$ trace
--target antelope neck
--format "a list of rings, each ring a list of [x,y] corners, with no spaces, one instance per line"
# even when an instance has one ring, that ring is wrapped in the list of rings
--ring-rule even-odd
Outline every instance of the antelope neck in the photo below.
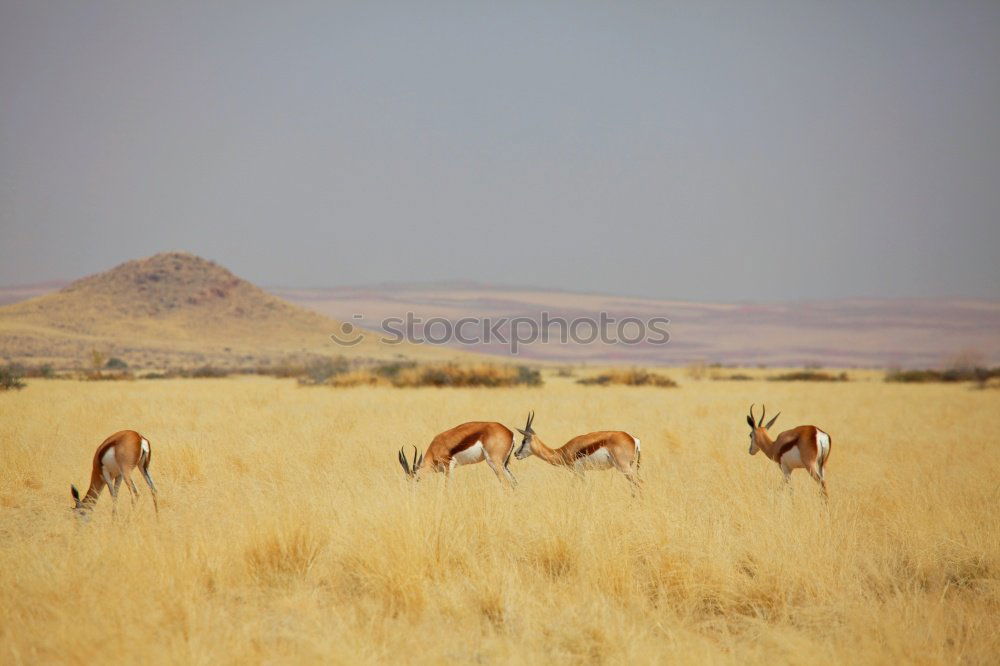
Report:
[[[545,461],[553,465],[563,465],[566,461],[554,450],[546,445],[537,435],[532,435],[531,447],[534,454]]]

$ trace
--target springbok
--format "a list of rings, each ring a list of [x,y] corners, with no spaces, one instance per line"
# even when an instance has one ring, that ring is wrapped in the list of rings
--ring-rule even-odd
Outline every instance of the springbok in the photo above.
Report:
[[[150,442],[134,430],[124,430],[115,433],[101,443],[94,455],[89,489],[82,500],[75,485],[71,485],[71,493],[75,503],[75,510],[82,515],[93,509],[103,488],[107,485],[113,501],[113,513],[116,513],[119,486],[124,479],[131,493],[133,505],[138,497],[138,491],[130,476],[134,468],[138,467],[151,491],[155,510],[158,514],[156,489],[148,469],[151,456]]]
[[[825,478],[825,466],[830,454],[832,439],[829,434],[812,425],[799,426],[780,433],[776,439],[772,439],[768,431],[780,415],[780,412],[763,426],[766,408],[762,406],[762,412],[759,421],[755,424],[752,404],[746,420],[751,429],[749,436],[750,440],[749,455],[755,455],[759,449],[770,459],[780,465],[786,484],[793,469],[805,468],[820,486],[825,497],[827,493]]]
[[[512,488],[518,483],[508,467],[514,444],[513,432],[502,424],[495,422],[468,422],[447,430],[435,436],[424,454],[419,455],[415,446],[412,464],[409,464],[402,448],[398,454],[398,460],[408,478],[418,480],[427,472],[444,472],[448,477],[455,467],[486,461],[503,486],[505,477]]]
[[[620,431],[599,431],[575,437],[558,449],[551,449],[538,436],[533,429],[534,411],[529,414],[525,429],[517,429],[524,437],[515,455],[520,460],[533,454],[552,465],[567,468],[579,474],[587,470],[604,470],[614,467],[623,473],[628,480],[637,488],[641,488],[641,483],[638,477],[641,453],[640,440],[626,432]]]

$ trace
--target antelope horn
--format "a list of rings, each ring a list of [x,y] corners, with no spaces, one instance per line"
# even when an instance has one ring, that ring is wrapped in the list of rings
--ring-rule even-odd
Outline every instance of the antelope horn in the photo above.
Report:
[[[756,419],[753,412],[755,404],[751,404],[749,415],[751,420],[752,421],[756,422]]]
[[[410,471],[402,446],[398,453],[398,460],[408,477],[410,475]]]
[[[765,416],[766,412],[766,405],[762,405],[762,413],[759,421],[758,422],[758,427],[761,427],[764,421]]]

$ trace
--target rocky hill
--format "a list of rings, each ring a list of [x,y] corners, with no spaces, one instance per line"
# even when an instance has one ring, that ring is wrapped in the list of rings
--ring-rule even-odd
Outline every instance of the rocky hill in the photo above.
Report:
[[[94,349],[104,355],[122,358],[132,367],[172,367],[211,363],[229,367],[268,364],[287,357],[340,354],[381,356],[389,353],[372,338],[350,349],[334,345],[329,336],[342,324],[321,314],[291,304],[242,279],[214,262],[186,253],[172,252],[127,262],[107,271],[78,280],[56,292],[0,308],[0,359],[30,363],[48,362],[62,368],[84,365]]]

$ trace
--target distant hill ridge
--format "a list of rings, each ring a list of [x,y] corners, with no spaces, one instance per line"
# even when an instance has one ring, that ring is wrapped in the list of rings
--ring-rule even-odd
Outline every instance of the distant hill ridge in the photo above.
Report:
[[[114,312],[122,315],[154,317],[170,316],[187,309],[202,313],[262,320],[272,319],[278,314],[304,316],[317,321],[313,313],[291,305],[259,288],[212,261],[185,252],[169,252],[126,262],[110,270],[77,280],[55,294],[53,300],[41,299],[36,303],[40,308],[50,310],[62,303],[71,303],[79,298],[100,299]]]
[[[523,344],[519,359],[647,365],[700,363],[851,366],[941,367],[958,354],[977,352],[989,366],[1000,363],[1000,300],[866,299],[787,303],[702,303],[472,284],[362,286],[325,289],[261,289],[214,262],[187,253],[173,252],[128,262],[53,291],[53,284],[0,289],[0,298],[17,301],[0,309],[0,361],[49,362],[62,367],[85,365],[92,349],[123,358],[133,367],[174,367],[208,363],[247,367],[298,356],[342,354],[355,358],[394,358],[399,354],[420,360],[443,360],[474,353],[507,356],[509,347],[500,343],[447,348],[411,345],[380,345],[370,336],[356,347],[337,347],[329,338],[347,319],[377,330],[382,319],[412,312],[424,319],[440,316],[454,323],[468,317],[537,317],[541,311],[569,319],[609,313],[617,317],[669,317],[670,343],[662,346]]]
[[[177,325],[200,337],[213,334],[231,335],[240,332],[242,324],[277,325],[286,329],[290,323],[327,330],[338,323],[322,315],[290,304],[242,279],[216,263],[188,253],[172,252],[126,262],[110,270],[77,280],[59,291],[0,309],[2,315],[88,334],[118,334],[123,319],[131,326],[170,332],[169,325]]]

